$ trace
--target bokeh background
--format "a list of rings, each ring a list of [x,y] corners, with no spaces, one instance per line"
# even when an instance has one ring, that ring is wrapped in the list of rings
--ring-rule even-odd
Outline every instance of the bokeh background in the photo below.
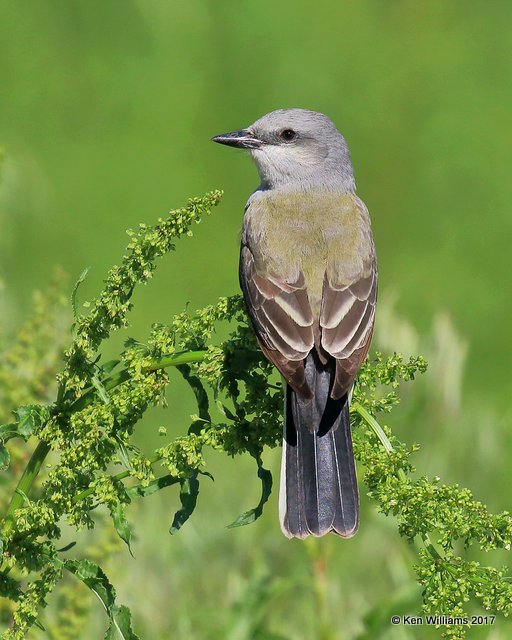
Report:
[[[31,310],[33,289],[46,289],[57,264],[71,276],[67,289],[87,264],[92,270],[79,295],[93,298],[109,265],[118,262],[126,243],[125,228],[154,220],[190,197],[216,187],[226,190],[222,205],[159,266],[153,282],[136,296],[130,335],[143,339],[153,321],[166,321],[188,303],[195,309],[237,291],[238,239],[244,202],[257,183],[256,171],[244,154],[211,144],[210,136],[247,125],[265,112],[282,107],[304,107],[328,113],[350,144],[360,194],[370,208],[378,251],[381,292],[375,347],[424,354],[432,362],[428,374],[405,390],[403,405],[388,421],[401,439],[423,445],[416,459],[417,470],[468,487],[495,511],[511,503],[512,423],[511,407],[512,309],[512,127],[512,4],[505,1],[444,0],[276,1],[222,0],[38,0],[34,2],[0,3],[0,145],[4,150],[0,191],[0,321],[4,332],[13,331]],[[137,511],[136,561],[123,550],[112,554],[109,572],[144,639],[263,639],[438,638],[440,631],[389,628],[389,614],[418,610],[420,599],[412,581],[413,548],[398,539],[393,521],[378,515],[363,495],[361,532],[350,543],[328,538],[303,544],[285,540],[279,532],[275,495],[258,523],[235,531],[224,526],[257,501],[259,487],[251,461],[210,456],[215,485],[204,484],[197,510],[183,531],[171,539],[167,531],[177,499],[174,491],[150,499]],[[178,383],[167,410],[153,413],[150,421],[178,434],[184,429],[194,404]],[[512,628],[500,619],[492,629],[473,630],[473,638],[509,638]],[[104,615],[95,608],[82,638],[100,638]],[[268,453],[265,460],[278,478],[278,451]],[[507,562],[504,553],[478,557],[497,564]],[[155,443],[141,425],[140,443]],[[113,353],[127,335],[119,335],[109,345]]]

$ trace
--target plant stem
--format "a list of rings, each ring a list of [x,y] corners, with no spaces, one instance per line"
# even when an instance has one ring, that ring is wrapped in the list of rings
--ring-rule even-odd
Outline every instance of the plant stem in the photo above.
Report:
[[[426,548],[432,557],[436,560],[442,560],[443,556],[438,552],[430,538],[428,534],[426,533],[421,535],[423,543]]]
[[[86,498],[94,492],[94,487],[90,487],[77,495],[71,500],[72,504],[76,504]],[[130,470],[126,470],[111,477],[112,481],[119,481],[124,479],[130,476]],[[161,460],[163,456],[156,454],[148,459],[148,460],[151,465]]]
[[[40,441],[30,459],[16,487],[5,517],[5,526],[7,530],[12,529],[15,511],[23,505],[25,495],[28,495],[45,459],[50,451],[50,447],[47,443]],[[184,364],[204,361],[207,351],[198,351],[184,352],[161,358],[143,370],[148,371],[154,371],[172,366],[178,366]],[[129,369],[125,369],[105,379],[104,385],[107,390],[111,390],[129,379],[130,375]],[[68,410],[79,411],[89,404],[96,391],[95,387],[91,387],[70,406]],[[81,494],[75,498],[79,498]]]
[[[172,366],[178,366],[184,364],[201,362],[206,356],[206,351],[188,351],[164,357],[145,368],[142,371],[154,371]],[[102,380],[103,387],[108,391],[125,382],[130,378],[130,370],[126,368]],[[89,402],[96,392],[96,387],[91,386],[76,400],[70,405],[69,409],[73,411],[77,411],[82,409],[89,404]]]
[[[17,485],[6,514],[6,524],[8,528],[11,526],[15,511],[22,506],[25,499],[23,494],[27,495],[34,481],[37,476],[44,461],[50,449],[47,443],[40,441],[30,459]]]
[[[369,413],[367,409],[358,403],[354,403],[351,407],[352,410],[359,414],[368,425],[374,432],[387,452],[391,453],[394,449],[385,432],[375,418]],[[423,544],[434,560],[442,560],[443,556],[435,547],[428,534],[424,532],[421,536]],[[398,476],[401,481],[406,481],[407,477],[403,469],[398,469]]]
[[[372,429],[379,439],[386,451],[391,452],[394,450],[387,436],[382,428],[375,418],[367,411],[367,409],[358,403],[354,403],[351,408],[357,412],[365,421]]]
[[[77,495],[71,500],[72,504],[76,504],[86,498],[94,492],[94,487],[90,487]],[[130,475],[129,469],[114,476],[112,476],[112,480],[117,481],[122,480]]]

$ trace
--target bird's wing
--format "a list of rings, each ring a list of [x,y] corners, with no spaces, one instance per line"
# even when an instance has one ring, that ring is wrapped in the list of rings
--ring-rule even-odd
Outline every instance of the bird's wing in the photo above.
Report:
[[[373,330],[377,292],[377,266],[372,237],[368,232],[365,252],[357,257],[361,263],[350,278],[340,276],[336,269],[329,270],[325,275],[320,318],[321,346],[330,355],[336,359],[336,373],[331,395],[334,399],[339,398],[348,392],[369,348]],[[362,202],[358,200],[358,205],[366,210]]]
[[[311,395],[305,376],[303,361],[314,345],[313,316],[307,294],[304,278],[301,273],[294,283],[286,282],[271,274],[258,273],[252,251],[247,244],[242,243],[240,259],[240,282],[248,310],[260,345],[267,358],[274,364],[293,388],[306,397]]]

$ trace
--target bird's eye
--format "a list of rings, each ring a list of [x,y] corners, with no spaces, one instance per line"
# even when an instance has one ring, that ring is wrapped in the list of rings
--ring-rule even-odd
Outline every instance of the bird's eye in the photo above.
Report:
[[[283,129],[285,130],[281,131],[279,135],[280,135],[281,139],[286,140],[284,141],[289,141],[293,140],[296,136],[296,132],[294,130],[290,129]]]

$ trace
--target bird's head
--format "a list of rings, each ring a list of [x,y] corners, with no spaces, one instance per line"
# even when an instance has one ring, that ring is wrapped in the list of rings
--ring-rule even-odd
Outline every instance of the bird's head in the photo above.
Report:
[[[216,136],[212,140],[219,143],[248,150],[256,163],[264,189],[281,188],[301,189],[322,188],[331,190],[354,191],[355,187],[354,177],[348,147],[343,137],[329,118],[324,114],[302,109],[281,109],[266,114],[247,128]]]

